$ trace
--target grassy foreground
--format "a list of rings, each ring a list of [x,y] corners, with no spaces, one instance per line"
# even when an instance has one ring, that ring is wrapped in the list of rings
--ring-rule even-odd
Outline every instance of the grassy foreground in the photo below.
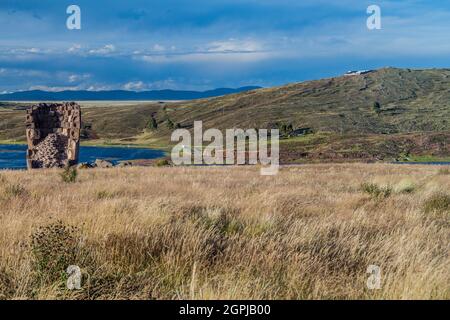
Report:
[[[343,164],[339,165],[309,165],[283,168],[276,177],[262,177],[256,167],[214,168],[120,168],[79,171],[77,183],[63,183],[58,170],[26,172],[0,171],[0,298],[7,299],[245,299],[429,299],[450,298],[449,271],[450,179],[449,168],[429,166]],[[70,291],[66,289],[66,268],[70,265],[78,265],[84,275],[81,290]],[[369,290],[365,284],[369,276],[366,272],[369,265],[378,265],[381,269],[381,290]]]

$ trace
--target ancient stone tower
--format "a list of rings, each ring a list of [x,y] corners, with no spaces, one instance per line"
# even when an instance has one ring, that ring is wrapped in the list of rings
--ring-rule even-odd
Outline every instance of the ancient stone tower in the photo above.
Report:
[[[52,103],[51,104],[43,103],[31,107],[27,110],[26,127],[26,132],[28,144],[27,159],[27,163],[28,169],[62,167],[74,165],[78,163],[81,120],[81,110],[78,104],[73,102],[60,104]]]

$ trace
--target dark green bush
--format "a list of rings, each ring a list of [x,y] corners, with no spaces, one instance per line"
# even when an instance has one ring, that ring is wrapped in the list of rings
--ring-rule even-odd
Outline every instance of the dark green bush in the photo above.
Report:
[[[70,166],[66,167],[62,173],[60,174],[63,181],[63,182],[68,183],[75,183],[78,175],[77,169],[74,167],[68,167]]]
[[[155,166],[157,167],[161,167],[170,166],[170,161],[166,159],[160,159],[155,162]]]
[[[381,112],[381,104],[378,102],[374,102],[373,107],[374,111],[378,114],[382,113]]]
[[[147,128],[151,130],[155,130],[159,127],[158,126],[156,119],[153,117],[151,117],[151,118],[147,125]]]

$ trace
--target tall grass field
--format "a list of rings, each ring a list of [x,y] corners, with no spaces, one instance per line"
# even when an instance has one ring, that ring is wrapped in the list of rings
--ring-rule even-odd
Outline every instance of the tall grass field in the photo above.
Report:
[[[19,171],[0,171],[0,299],[450,299],[450,176],[448,167],[413,165],[361,164],[284,166],[277,176],[260,176],[258,167],[182,167],[124,168],[79,170],[73,179],[65,179],[63,170]],[[79,266],[82,276],[80,289],[71,290],[66,286],[71,274],[66,273],[68,266]],[[379,266],[380,288],[370,288],[368,266]]]

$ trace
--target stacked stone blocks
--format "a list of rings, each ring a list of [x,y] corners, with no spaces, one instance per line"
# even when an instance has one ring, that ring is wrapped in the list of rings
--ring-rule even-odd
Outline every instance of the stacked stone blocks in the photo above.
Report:
[[[78,104],[72,102],[59,104],[55,103],[42,103],[32,106],[27,110],[26,123],[26,132],[28,145],[27,160],[28,169],[62,167],[75,165],[78,163],[81,120],[81,110]]]

